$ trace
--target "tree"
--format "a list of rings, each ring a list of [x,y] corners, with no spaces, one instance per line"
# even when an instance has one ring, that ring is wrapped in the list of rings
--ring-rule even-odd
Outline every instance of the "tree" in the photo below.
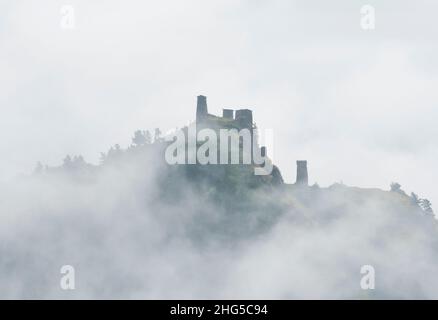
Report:
[[[145,133],[146,144],[151,144],[152,142],[152,136],[150,132],[148,131],[150,130],[146,130]]]
[[[72,162],[73,165],[75,169],[80,168],[86,167],[86,163],[82,155],[78,155],[80,156],[74,156]]]
[[[110,160],[116,158],[122,154],[123,152],[119,144],[117,144],[113,146],[115,147],[111,147],[108,152],[106,157],[105,160]]]
[[[411,203],[416,206],[420,205],[420,201],[421,201],[418,196],[418,195],[413,192],[411,192]]]
[[[392,182],[390,188],[392,189],[389,191],[398,193],[400,194],[405,195],[407,194],[401,189],[401,185],[399,183],[395,182]]]
[[[137,146],[141,146],[146,144],[147,142],[146,136],[146,132],[144,131],[138,130],[134,132],[134,136],[132,139],[132,143]]]
[[[433,215],[434,213],[433,211],[431,202],[427,199],[421,199],[420,202],[421,208],[422,206],[423,211],[429,214]]]
[[[71,155],[68,155],[64,158],[63,163],[63,167],[67,168],[71,168],[72,164],[72,160],[70,156]]]
[[[399,192],[397,191],[401,190],[401,185],[399,183],[393,182],[392,184],[391,182],[390,188],[392,192]]]
[[[161,138],[161,130],[158,128],[156,128],[154,134],[154,142],[160,142],[164,139]]]
[[[85,162],[85,161],[82,155],[78,155],[80,156],[74,156],[73,161],[74,163],[81,164],[81,165],[86,163]]]

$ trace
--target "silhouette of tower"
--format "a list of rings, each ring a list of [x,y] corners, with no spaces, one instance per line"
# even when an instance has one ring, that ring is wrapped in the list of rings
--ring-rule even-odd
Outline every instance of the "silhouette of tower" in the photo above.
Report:
[[[197,98],[197,103],[196,118],[196,122],[198,123],[207,118],[208,113],[207,104],[207,97],[202,95],[199,95]]]
[[[240,109],[242,110],[237,110],[235,114],[235,120],[240,124],[241,128],[245,128],[250,130],[252,131],[253,122],[252,111],[248,109]]]
[[[308,186],[308,178],[307,161],[305,160],[300,160],[298,161],[297,162],[297,172],[296,185],[307,186]]]
[[[230,109],[223,109],[223,118],[228,119],[233,119],[234,117],[234,110]]]

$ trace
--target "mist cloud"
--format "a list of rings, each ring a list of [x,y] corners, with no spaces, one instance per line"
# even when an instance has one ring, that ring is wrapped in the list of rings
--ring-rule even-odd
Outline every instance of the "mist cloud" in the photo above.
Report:
[[[99,153],[115,143],[127,146],[134,129],[160,127],[165,130],[181,126],[194,117],[196,94],[207,94],[213,114],[223,107],[247,107],[253,109],[258,128],[274,128],[275,160],[287,182],[294,181],[295,159],[309,159],[310,180],[326,187],[339,180],[351,185],[386,188],[395,179],[411,190],[438,203],[435,185],[437,180],[436,107],[437,63],[435,4],[425,1],[410,4],[393,1],[370,3],[376,7],[376,31],[365,33],[359,28],[361,1],[344,2],[308,1],[274,1],[267,3],[256,1],[166,1],[158,3],[139,1],[69,1],[76,11],[77,29],[68,31],[59,28],[61,1],[3,1],[0,5],[0,127],[2,156],[0,160],[1,245],[0,282],[2,297],[37,298],[304,298],[362,298],[364,294],[359,288],[359,266],[370,263],[376,267],[376,293],[370,298],[437,298],[435,272],[436,261],[435,226],[417,210],[399,206],[390,193],[367,190],[365,199],[349,189],[326,189],[312,201],[292,192],[279,196],[264,192],[255,196],[264,201],[281,198],[281,215],[258,210],[233,220],[223,215],[223,209],[187,186],[173,203],[175,185],[159,186],[161,170],[159,158],[119,169],[110,167],[84,181],[63,177],[14,179],[18,174],[30,172],[37,160],[54,167],[67,154],[83,154],[87,160],[97,165]],[[74,264],[77,272],[77,290],[67,293],[59,289],[60,266]],[[168,199],[162,202],[162,190],[169,190]],[[269,224],[259,230],[266,218]]]

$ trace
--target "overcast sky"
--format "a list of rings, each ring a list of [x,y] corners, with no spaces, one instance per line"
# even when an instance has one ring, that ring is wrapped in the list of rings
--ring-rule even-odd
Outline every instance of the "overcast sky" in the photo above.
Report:
[[[163,131],[182,126],[195,117],[196,95],[207,95],[210,113],[220,114],[223,107],[253,109],[255,121],[260,129],[274,128],[274,158],[287,182],[295,181],[296,159],[308,159],[310,181],[325,186],[341,181],[348,185],[387,188],[392,181],[398,181],[407,192],[414,191],[438,204],[438,192],[434,182],[438,180],[437,160],[438,74],[438,29],[436,1],[302,1],[266,1],[254,0],[188,1],[42,0],[36,1],[0,0],[0,150],[0,179],[8,179],[18,174],[32,171],[37,161],[58,166],[66,154],[82,154],[88,162],[98,163],[99,153],[116,143],[127,147],[134,130],[160,127]],[[374,5],[376,12],[376,30],[362,30],[360,8],[366,4]],[[73,5],[77,28],[61,29],[61,8],[65,5]]]

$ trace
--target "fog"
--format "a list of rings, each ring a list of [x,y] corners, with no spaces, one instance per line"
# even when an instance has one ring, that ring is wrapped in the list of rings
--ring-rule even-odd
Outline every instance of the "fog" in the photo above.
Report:
[[[223,211],[188,187],[175,204],[156,200],[161,190],[155,179],[160,173],[159,159],[133,165],[125,170],[110,168],[85,182],[56,175],[42,179],[28,178],[38,160],[53,167],[59,165],[66,154],[83,155],[88,162],[98,165],[100,153],[116,143],[128,147],[134,130],[160,127],[164,131],[182,126],[195,117],[195,96],[201,93],[208,96],[209,111],[218,115],[223,107],[252,109],[259,129],[274,129],[274,160],[288,183],[295,180],[295,159],[308,159],[310,180],[326,187],[341,181],[347,185],[388,190],[390,182],[399,181],[404,189],[438,203],[436,160],[438,156],[437,137],[437,30],[435,14],[438,5],[428,1],[404,2],[346,1],[194,1],[69,1],[75,12],[76,28],[67,30],[60,27],[63,0],[13,1],[0,1],[0,150],[0,214],[1,242],[0,285],[2,297],[61,298],[336,298],[437,297],[435,279],[436,249],[434,224],[417,210],[400,207],[377,194],[357,198],[338,190],[316,198],[311,206],[301,208],[303,200],[293,193],[279,216],[263,231],[249,226],[246,235],[237,238],[214,228]],[[376,269],[376,292],[366,294],[359,288],[360,266],[371,263]],[[64,291],[59,288],[60,266],[68,264],[76,266],[77,290]],[[360,7],[368,3],[376,8],[376,29],[368,32],[360,28]],[[258,210],[250,215],[257,225],[266,217]],[[200,215],[211,228],[196,230]],[[278,197],[264,192],[258,196],[263,202]],[[239,223],[226,220],[230,227]]]
[[[41,299],[54,298],[77,299],[127,298],[134,299],[175,299],[254,298],[265,299],[306,298],[353,299],[374,298],[438,298],[436,275],[437,255],[436,221],[416,206],[410,205],[408,197],[392,192],[350,188],[343,185],[335,185],[328,189],[310,188],[301,189],[257,188],[248,196],[232,195],[230,199],[238,209],[226,210],[227,203],[214,201],[216,194],[210,183],[199,185],[193,176],[170,175],[161,155],[152,145],[128,149],[122,158],[90,170],[82,169],[57,168],[9,183],[3,189],[0,239],[2,260],[0,266],[1,298],[24,298]],[[372,265],[376,271],[376,290],[363,291],[360,286],[362,265]],[[64,264],[75,267],[75,290],[62,290],[60,284],[63,275],[59,272]]]

